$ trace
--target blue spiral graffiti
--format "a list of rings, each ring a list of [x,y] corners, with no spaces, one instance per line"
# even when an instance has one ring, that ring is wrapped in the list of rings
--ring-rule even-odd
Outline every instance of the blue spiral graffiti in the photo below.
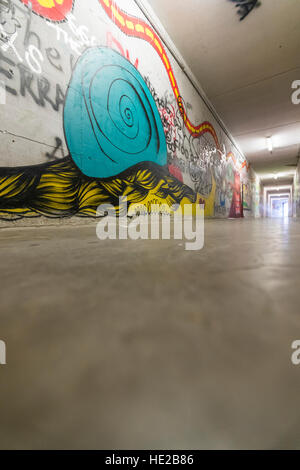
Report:
[[[84,174],[90,177],[105,178],[115,176],[138,163],[150,161],[164,166],[167,162],[167,150],[164,132],[159,113],[151,94],[142,77],[135,67],[121,55],[114,50],[104,47],[98,47],[87,50],[81,57],[77,63],[66,96],[64,111],[64,130],[69,151],[75,163]]]

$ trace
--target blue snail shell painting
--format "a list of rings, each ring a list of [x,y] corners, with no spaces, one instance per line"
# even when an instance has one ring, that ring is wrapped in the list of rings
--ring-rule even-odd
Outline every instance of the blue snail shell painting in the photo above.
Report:
[[[87,50],[80,58],[75,68],[66,96],[64,111],[64,128],[66,140],[70,154],[75,163],[84,174],[90,177],[107,178],[115,176],[136,164],[142,162],[152,162],[164,166],[167,162],[167,150],[165,137],[161,119],[154,100],[141,75],[133,65],[124,57],[117,52],[107,47],[98,47]]]

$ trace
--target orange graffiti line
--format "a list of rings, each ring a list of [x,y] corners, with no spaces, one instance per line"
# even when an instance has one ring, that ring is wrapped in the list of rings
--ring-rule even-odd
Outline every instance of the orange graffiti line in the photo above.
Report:
[[[234,152],[229,152],[226,157],[228,161],[231,158],[237,168],[238,168],[238,165],[234,154],[232,153]],[[245,159],[244,161],[238,170],[239,171],[241,171],[244,167],[248,172],[250,169],[250,163],[249,165]]]
[[[170,83],[178,104],[179,109],[184,121],[186,127],[192,136],[198,137],[207,132],[211,134],[215,142],[217,148],[220,149],[219,141],[214,127],[208,122],[204,122],[196,126],[192,124],[186,113],[182,99],[179,92],[179,88],[173,71],[165,49],[160,39],[151,26],[144,22],[143,20],[127,14],[116,5],[116,1],[108,0],[99,0],[100,3],[109,17],[119,28],[126,35],[142,39],[146,41],[155,49],[161,60],[168,75]],[[245,160],[245,165],[248,170],[247,162]]]
[[[229,152],[226,157],[228,161],[230,158],[231,158],[236,165],[236,160],[234,155],[233,152]]]
[[[246,160],[245,160],[241,166],[241,170],[242,169],[245,167],[247,171],[249,171],[251,166],[250,162],[249,165]]]

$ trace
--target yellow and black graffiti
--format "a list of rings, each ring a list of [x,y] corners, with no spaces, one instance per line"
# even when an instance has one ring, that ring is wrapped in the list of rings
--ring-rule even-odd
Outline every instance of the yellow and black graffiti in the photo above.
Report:
[[[153,163],[143,163],[135,165],[116,177],[109,178],[102,180],[85,176],[76,166],[70,156],[59,161],[27,167],[11,168],[0,168],[0,218],[12,220],[22,217],[36,217],[40,216],[53,217],[68,217],[74,215],[85,217],[97,217],[97,209],[100,204],[112,204],[118,213],[120,206],[120,198],[126,196],[129,208],[135,204],[142,204],[148,207],[151,203],[171,206],[175,204],[198,204],[203,202],[191,189],[169,174],[166,168],[157,165]]]

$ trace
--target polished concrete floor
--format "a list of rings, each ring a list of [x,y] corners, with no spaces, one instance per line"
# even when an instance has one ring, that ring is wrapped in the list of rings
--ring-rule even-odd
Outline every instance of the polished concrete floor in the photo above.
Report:
[[[300,337],[300,222],[278,220],[212,220],[205,224],[205,248],[198,252],[186,252],[178,241],[97,241],[94,222],[86,226],[49,226],[33,228],[0,228],[1,288],[0,337],[7,344],[7,365],[0,367],[0,447],[5,449],[128,448],[234,449],[239,448],[300,448],[300,367],[291,363],[291,342]]]

